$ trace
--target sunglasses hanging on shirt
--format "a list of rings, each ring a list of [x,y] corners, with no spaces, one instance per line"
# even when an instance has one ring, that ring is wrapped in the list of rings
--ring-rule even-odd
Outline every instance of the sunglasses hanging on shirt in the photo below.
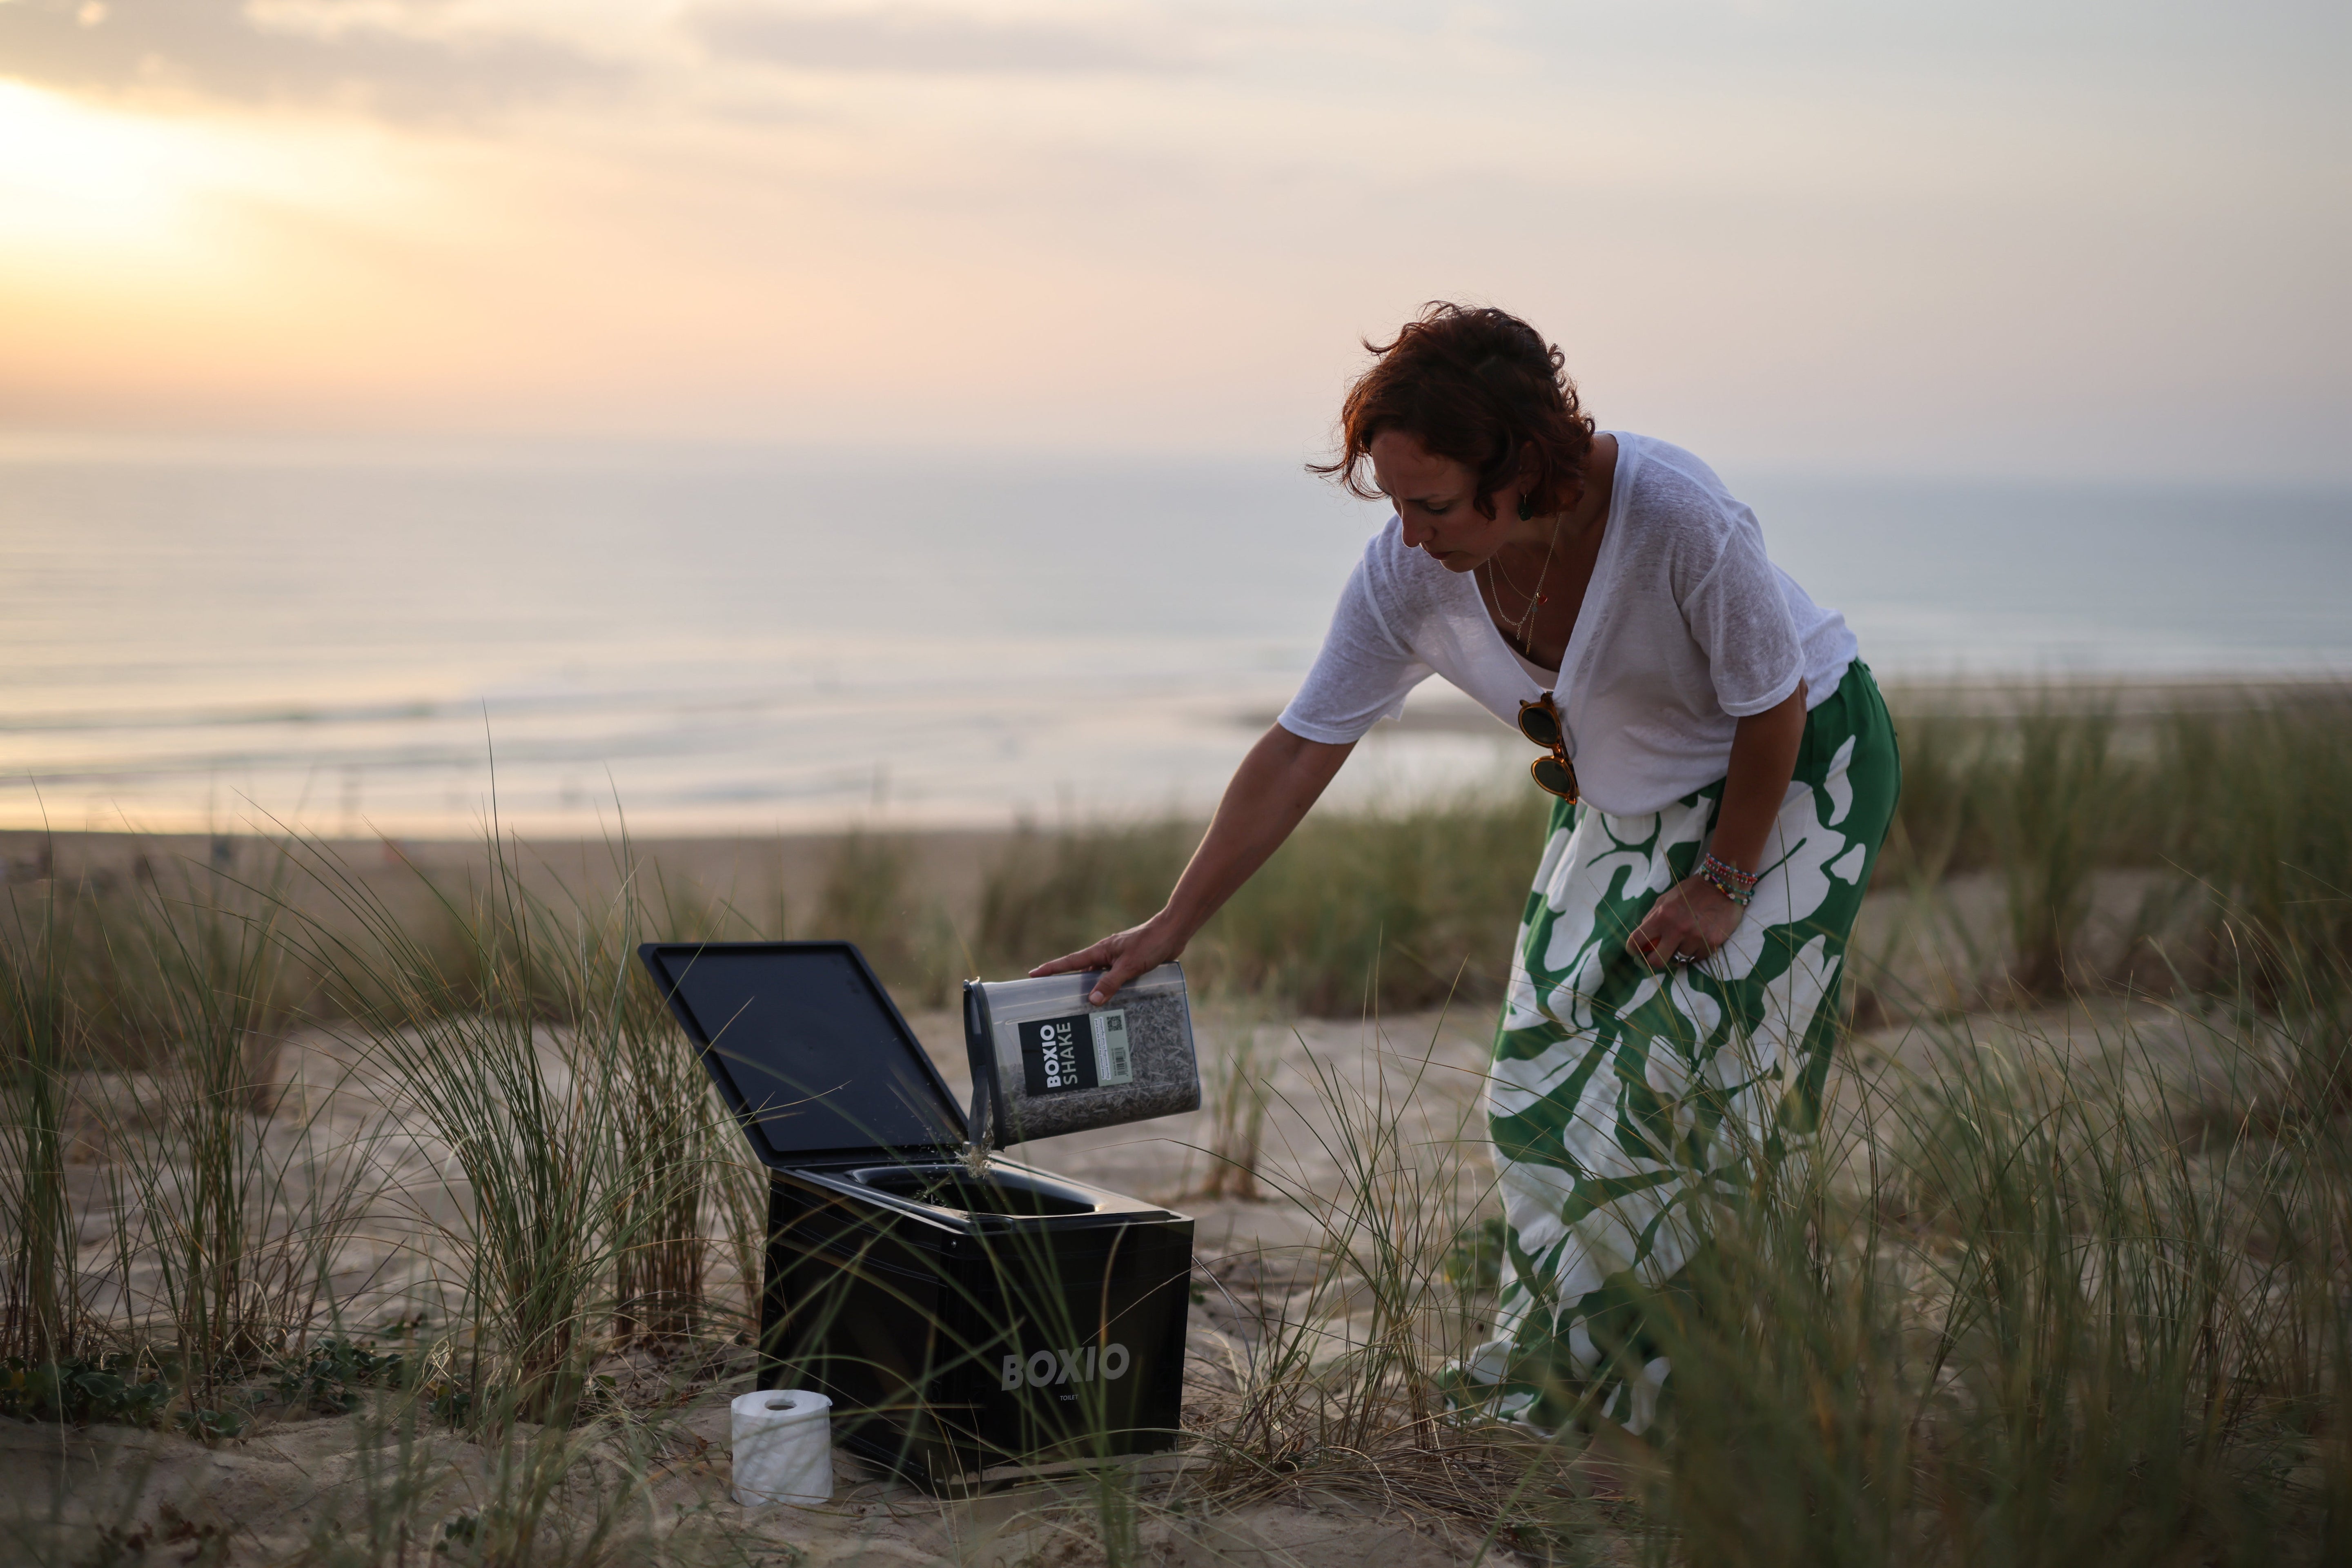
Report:
[[[1549,755],[1535,759],[1530,765],[1530,774],[1536,784],[1549,794],[1573,804],[1580,799],[1577,774],[1565,749],[1565,731],[1549,690],[1520,704],[1517,724],[1524,736],[1536,745],[1546,748]]]

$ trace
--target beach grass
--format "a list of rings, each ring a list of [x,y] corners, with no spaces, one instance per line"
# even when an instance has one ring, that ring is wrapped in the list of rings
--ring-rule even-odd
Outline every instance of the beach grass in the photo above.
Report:
[[[1948,925],[1954,880],[1983,876],[1999,881],[1998,919],[1965,933],[1973,969],[1962,990],[2026,1001],[2060,997],[2074,988],[2179,973],[2194,987],[2226,969],[2249,984],[2268,984],[2274,958],[2344,952],[2352,921],[2352,696],[2334,688],[2217,711],[2126,716],[2097,694],[2046,692],[1995,715],[1896,711],[1905,781],[1877,886],[1912,889],[1931,916]],[[1387,811],[1316,813],[1196,938],[1185,959],[1195,985],[1213,994],[1258,998],[1311,1016],[1346,1016],[1499,996],[1549,801],[1522,787],[1493,787]],[[1024,830],[1004,843],[972,911],[933,910],[936,930],[970,931],[970,946],[898,948],[883,968],[895,981],[935,990],[959,963],[991,976],[1011,973],[1139,921],[1156,910],[1197,839],[1198,825],[1174,818]],[[2136,928],[2090,942],[2102,882],[2122,873],[2138,877],[2133,907],[2105,920]],[[1861,975],[1892,997],[1916,987],[1914,977]],[[919,905],[901,865],[893,874],[901,913]],[[2241,937],[2266,932],[2257,953]]]
[[[1187,1415],[1193,1468],[1158,1483],[1109,1471],[1035,1503],[1094,1560],[1136,1563],[1202,1518],[1286,1497],[1360,1496],[1531,1560],[1727,1563],[2327,1562],[2352,1554],[2352,705],[2320,700],[2226,713],[2134,718],[2097,706],[1902,721],[1906,788],[1880,896],[1958,921],[1970,885],[1994,900],[1965,980],[1873,1040],[1890,1065],[1841,1072],[1818,1140],[1718,1212],[1698,1264],[1654,1303],[1675,1369],[1673,1414],[1652,1441],[1594,1455],[1580,1437],[1445,1416],[1432,1378],[1493,1331],[1495,1202],[1478,1120],[1428,1091],[1429,1043],[1387,1037],[1367,1079],[1307,1058],[1303,1089],[1275,1086],[1280,1018],[1305,1010],[1381,1020],[1437,1004],[1483,1008],[1500,984],[1545,803],[1488,793],[1381,814],[1317,817],[1202,938],[1190,963],[1203,994],[1250,1011],[1228,1054],[1213,1060],[1216,1196],[1263,1195],[1310,1216],[1310,1246],[1216,1275],[1226,1375]],[[869,836],[845,843],[823,882],[754,917],[705,889],[669,886],[621,839],[605,879],[566,885],[492,838],[476,872],[398,903],[323,846],[290,840],[233,868],[191,863],[105,889],[51,880],[5,889],[0,1409],[25,1419],[163,1424],[217,1444],[260,1418],[257,1388],[326,1388],[313,1346],[373,1333],[389,1352],[368,1386],[329,1390],[360,1433],[306,1556],[351,1563],[742,1561],[723,1523],[657,1502],[688,1405],[743,1387],[765,1191],[633,956],[644,936],[856,934],[908,986],[1026,964],[1150,913],[1191,845],[1182,823],[1082,825],[1008,839],[969,910],[924,907],[910,845]],[[389,1221],[447,1269],[426,1321],[352,1322],[341,1259],[361,1227]],[[339,1145],[275,1064],[294,1027],[331,1037],[402,1115]],[[2102,889],[2135,878],[2123,942],[2097,943]],[[1307,1157],[1266,1142],[1268,1108],[1316,1131]],[[100,1540],[49,1521],[63,1562]]]
[[[0,1205],[5,1205],[9,1247],[4,1294],[0,1294],[0,1352],[29,1366],[77,1361],[85,1348],[87,1330],[78,1277],[78,1232],[66,1184],[67,1115],[76,1073],[89,1067],[63,970],[78,954],[77,946],[60,928],[59,900],[53,882],[38,898],[11,901],[10,962],[0,973],[7,1050],[0,1086],[6,1097],[5,1123],[0,1123]]]

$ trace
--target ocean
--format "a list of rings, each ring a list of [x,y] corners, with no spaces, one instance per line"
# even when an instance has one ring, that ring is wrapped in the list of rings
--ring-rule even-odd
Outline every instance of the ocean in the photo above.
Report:
[[[21,447],[0,458],[0,826],[173,831],[294,827],[341,836],[471,837],[488,821],[530,835],[676,834],[996,824],[1202,809],[1308,664],[1349,566],[1386,511],[1340,497],[1289,458],[967,458],[644,447],[390,450]],[[1726,473],[1762,518],[1775,559],[1852,622],[1882,679],[2352,676],[2352,491],[1756,477]],[[1503,777],[1526,749],[1511,733],[1456,722],[1381,727],[1341,775],[1344,800],[1396,800]]]

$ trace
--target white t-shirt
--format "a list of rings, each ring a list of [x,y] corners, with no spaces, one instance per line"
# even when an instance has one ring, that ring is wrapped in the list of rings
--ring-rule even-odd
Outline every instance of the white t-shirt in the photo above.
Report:
[[[1737,719],[1775,708],[1805,679],[1810,707],[1833,695],[1858,645],[1838,612],[1820,607],[1768,558],[1758,520],[1704,463],[1678,447],[1639,436],[1615,432],[1618,453],[1608,517],[1592,577],[1559,672],[1544,671],[1515,652],[1492,622],[1471,574],[1456,574],[1404,542],[1396,516],[1370,542],[1345,587],[1320,655],[1278,722],[1297,736],[1331,744],[1356,742],[1380,720],[1400,715],[1408,691],[1433,674],[1442,675],[1515,729],[1520,702],[1553,689],[1584,797],[1598,810],[1624,816],[1652,813],[1725,775]]]

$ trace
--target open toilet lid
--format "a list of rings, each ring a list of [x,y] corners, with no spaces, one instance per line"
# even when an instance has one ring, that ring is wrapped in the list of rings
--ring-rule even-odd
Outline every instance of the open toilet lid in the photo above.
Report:
[[[930,1161],[961,1147],[964,1120],[942,1077],[857,948],[847,942],[646,943],[639,954],[764,1163],[779,1168],[884,1157]]]

